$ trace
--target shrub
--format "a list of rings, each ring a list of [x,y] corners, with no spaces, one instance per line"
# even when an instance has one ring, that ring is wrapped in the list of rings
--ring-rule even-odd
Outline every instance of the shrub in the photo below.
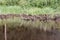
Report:
[[[0,5],[17,5],[22,6],[26,6],[39,7],[44,7],[49,6],[55,8],[59,6],[60,4],[60,0],[0,0]]]

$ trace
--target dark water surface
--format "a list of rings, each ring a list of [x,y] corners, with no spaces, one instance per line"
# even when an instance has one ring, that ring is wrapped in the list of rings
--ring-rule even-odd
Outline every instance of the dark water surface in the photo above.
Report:
[[[39,29],[34,29],[28,30],[30,29],[23,29],[25,30],[21,29],[17,29],[19,30],[15,29],[15,31],[13,28],[13,30],[9,32],[7,30],[8,34],[7,32],[8,38],[8,40],[60,40],[60,31],[55,30],[49,31],[51,32],[47,31],[45,32]]]
[[[49,31],[51,32],[47,31],[45,32],[39,29],[29,29],[17,28],[7,28],[7,40],[60,40],[60,31],[55,30]],[[3,28],[0,28],[0,40],[4,40],[4,33]]]

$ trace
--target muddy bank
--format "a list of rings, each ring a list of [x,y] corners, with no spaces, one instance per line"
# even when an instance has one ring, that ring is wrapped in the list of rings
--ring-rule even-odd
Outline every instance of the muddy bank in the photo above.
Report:
[[[49,14],[43,14],[37,15],[25,14],[0,14],[0,19],[7,19],[17,17],[24,20],[29,21],[30,20],[34,21],[36,20],[43,21],[47,21],[49,20],[58,21],[56,20],[60,21],[60,14],[53,14],[55,15]]]

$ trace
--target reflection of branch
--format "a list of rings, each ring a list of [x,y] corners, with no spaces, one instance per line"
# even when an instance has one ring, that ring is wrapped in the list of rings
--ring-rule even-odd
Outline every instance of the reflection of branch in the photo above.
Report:
[[[3,22],[4,28],[4,36],[5,40],[7,40],[7,29],[6,31],[7,27],[5,22],[4,24]],[[6,19],[2,19],[3,21],[4,22],[5,20]]]
[[[6,22],[4,25],[5,29],[4,34],[5,32],[5,40],[7,40],[7,33],[6,26]]]

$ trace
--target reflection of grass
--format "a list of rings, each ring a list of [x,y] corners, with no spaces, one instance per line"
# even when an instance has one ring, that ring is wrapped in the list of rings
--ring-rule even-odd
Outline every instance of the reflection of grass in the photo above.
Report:
[[[23,8],[19,6],[0,6],[0,13],[6,13],[4,14],[9,13],[14,13],[19,14],[17,13],[22,13],[35,14],[44,14],[48,13],[46,14],[53,13],[53,14],[57,12],[58,12],[60,13],[59,11],[60,9],[60,8],[55,9],[48,7],[41,8],[35,7],[31,7]]]
[[[45,30],[43,31],[50,30],[51,30],[52,26],[53,28],[60,27],[59,22],[58,24],[53,21],[46,22],[40,21],[36,20],[38,21],[25,21],[18,18],[10,19],[12,18],[8,19],[4,21],[0,20],[0,26],[1,26],[6,23],[7,25],[7,27],[22,27],[22,26],[30,28],[37,28]],[[3,23],[2,24],[2,22],[3,22]]]

